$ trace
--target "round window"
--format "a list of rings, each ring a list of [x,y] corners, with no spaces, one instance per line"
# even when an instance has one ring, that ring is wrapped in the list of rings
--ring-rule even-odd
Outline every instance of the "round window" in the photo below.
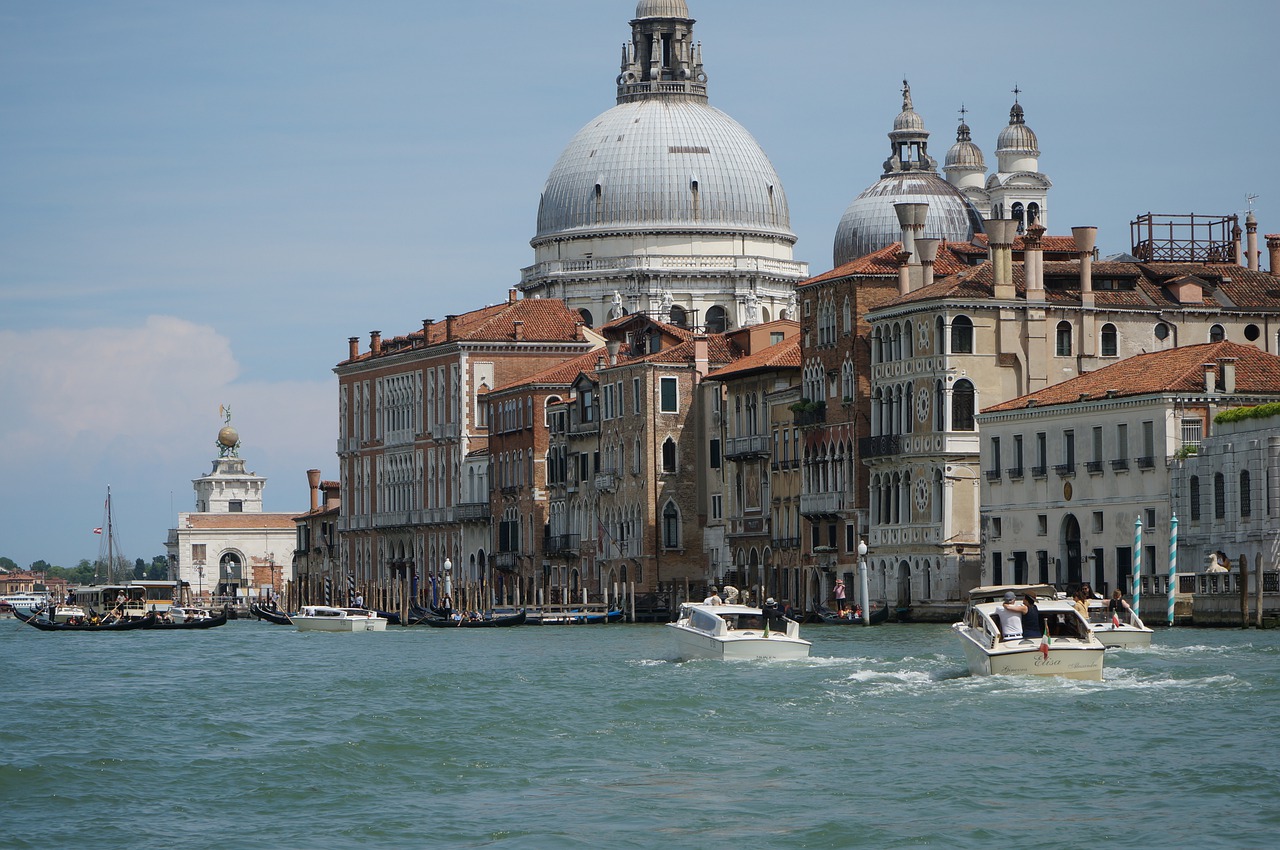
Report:
[[[1245,327],[1244,335],[1248,341],[1256,341],[1260,336],[1260,330],[1258,326],[1254,324],[1250,324]]]
[[[1169,336],[1170,330],[1168,325],[1164,323],[1158,323],[1155,327],[1154,331],[1155,337],[1159,340],[1166,340]]]

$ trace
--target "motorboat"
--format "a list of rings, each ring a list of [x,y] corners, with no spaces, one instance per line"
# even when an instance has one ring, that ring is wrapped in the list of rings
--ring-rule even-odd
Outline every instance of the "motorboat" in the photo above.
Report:
[[[1001,585],[972,588],[964,620],[952,626],[964,649],[971,675],[1038,675],[1102,681],[1105,646],[1069,599],[1049,585]],[[996,615],[1006,593],[1012,591],[1020,601],[1026,591],[1035,594],[1046,632],[1043,637],[1004,640]]]
[[[303,607],[299,613],[291,615],[291,619],[300,631],[349,632],[386,631],[387,619],[378,616],[376,612],[360,608],[346,608],[317,605]]]
[[[770,626],[762,609],[744,605],[687,603],[682,606],[677,621],[667,624],[674,637],[680,660],[701,659],[728,660],[765,658],[774,659],[798,659],[808,657],[811,643],[799,637],[799,622],[784,618],[781,629]]]
[[[1088,601],[1089,619],[1090,627],[1101,642],[1108,648],[1124,648],[1151,647],[1153,630],[1145,625],[1135,611],[1130,610],[1126,619],[1110,613],[1107,600],[1094,599]]]

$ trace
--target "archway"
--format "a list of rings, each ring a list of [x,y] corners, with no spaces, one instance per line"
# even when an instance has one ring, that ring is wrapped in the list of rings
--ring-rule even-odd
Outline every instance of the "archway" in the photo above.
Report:
[[[1079,523],[1073,514],[1068,514],[1064,519],[1062,524],[1060,545],[1065,557],[1066,577],[1067,586],[1077,586],[1083,581],[1082,574],[1081,539]]]
[[[898,566],[897,577],[897,608],[909,608],[911,603],[911,569],[909,563],[903,559]]]

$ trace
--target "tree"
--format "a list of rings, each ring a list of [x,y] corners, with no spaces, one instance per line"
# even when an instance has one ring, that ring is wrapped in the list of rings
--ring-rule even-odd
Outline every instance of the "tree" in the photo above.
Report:
[[[18,570],[18,566],[16,562],[7,557],[0,557],[0,568],[7,570],[14,571]]]
[[[138,579],[144,579],[147,575],[147,566],[145,561],[138,557],[135,561],[133,571],[133,578]]]

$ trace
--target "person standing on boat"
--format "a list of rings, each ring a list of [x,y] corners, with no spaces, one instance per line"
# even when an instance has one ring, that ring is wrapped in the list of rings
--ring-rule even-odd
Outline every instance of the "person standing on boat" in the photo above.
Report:
[[[842,578],[837,578],[835,584],[834,590],[838,613],[843,614],[846,606],[846,589]]]
[[[773,597],[768,597],[765,602],[762,611],[770,627],[773,628],[785,629],[785,613],[781,605],[779,605]]]
[[[1042,615],[1036,604],[1037,599],[1034,593],[1026,592],[1024,596],[1024,601],[1027,611],[1022,617],[1023,637],[1030,639],[1038,639],[1044,636]]]
[[[703,604],[706,605],[720,605],[725,604],[719,594],[716,587],[713,585],[709,587],[709,595],[704,599]]]
[[[1026,605],[1017,601],[1016,595],[1011,591],[1007,591],[1004,595],[1003,605],[995,612],[1001,629],[1002,640],[1019,640],[1023,638],[1023,624],[1022,619],[1028,610]]]
[[[1132,609],[1129,603],[1124,599],[1122,590],[1118,589],[1113,591],[1112,597],[1108,603],[1108,610],[1112,617],[1114,622],[1125,622],[1129,621],[1132,613]]]
[[[365,607],[363,594],[357,593],[354,600],[354,607],[363,609]]]

